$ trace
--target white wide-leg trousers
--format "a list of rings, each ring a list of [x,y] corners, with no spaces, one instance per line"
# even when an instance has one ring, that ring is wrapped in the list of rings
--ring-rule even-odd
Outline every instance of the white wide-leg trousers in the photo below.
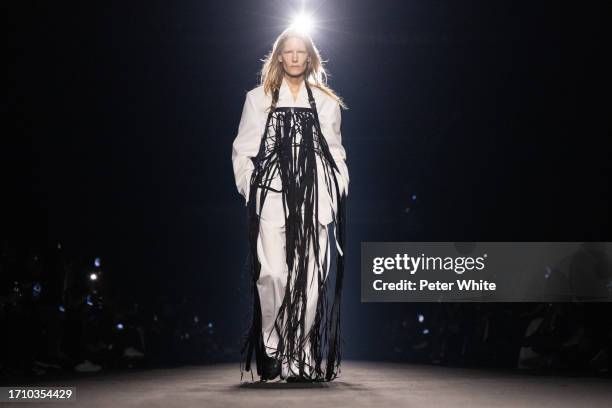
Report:
[[[268,355],[273,356],[278,346],[280,338],[274,324],[285,294],[288,275],[288,267],[286,259],[286,249],[285,226],[277,226],[260,217],[260,227],[257,248],[258,259],[261,265],[260,274],[257,284],[262,314],[262,331],[265,348]],[[307,303],[305,315],[305,329],[308,334],[313,324],[317,306],[319,291],[313,243],[309,249],[309,260],[307,272]],[[329,271],[330,255],[328,245],[328,227],[317,221],[319,236],[319,270],[322,275],[321,282],[325,283]],[[279,356],[282,360],[282,378],[286,378],[290,373],[298,374],[299,370],[295,361],[289,362],[285,356]],[[306,334],[304,348],[306,355],[306,375],[310,374],[309,366],[314,365],[310,351],[310,343]],[[297,338],[301,337],[298,332]]]

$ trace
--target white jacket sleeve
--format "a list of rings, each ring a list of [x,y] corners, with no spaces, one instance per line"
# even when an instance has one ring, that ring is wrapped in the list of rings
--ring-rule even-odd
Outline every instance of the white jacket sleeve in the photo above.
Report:
[[[333,108],[328,120],[321,124],[323,133],[326,139],[331,154],[340,172],[339,182],[340,192],[342,194],[348,195],[348,187],[350,179],[348,169],[346,163],[346,153],[342,144],[341,129],[341,110],[340,106],[337,102],[333,104]]]
[[[260,143],[262,129],[259,129],[260,122],[257,110],[251,94],[247,92],[240,122],[238,128],[238,132],[232,146],[232,162],[235,181],[238,191],[245,199],[245,206],[248,205],[251,175],[254,169],[254,165],[251,158],[256,156],[258,152]]]

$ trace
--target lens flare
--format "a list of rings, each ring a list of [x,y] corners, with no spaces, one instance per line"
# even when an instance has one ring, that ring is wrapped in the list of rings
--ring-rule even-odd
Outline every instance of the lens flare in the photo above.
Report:
[[[311,15],[303,12],[294,17],[291,26],[291,28],[306,34],[310,34],[314,27],[314,21]]]

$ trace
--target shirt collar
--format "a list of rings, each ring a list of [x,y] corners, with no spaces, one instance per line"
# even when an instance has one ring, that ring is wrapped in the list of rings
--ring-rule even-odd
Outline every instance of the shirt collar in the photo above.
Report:
[[[279,99],[277,105],[279,107],[311,107],[308,100],[307,91],[304,82],[301,83],[300,89],[296,101],[290,88],[285,77],[283,77],[281,85],[279,91]]]

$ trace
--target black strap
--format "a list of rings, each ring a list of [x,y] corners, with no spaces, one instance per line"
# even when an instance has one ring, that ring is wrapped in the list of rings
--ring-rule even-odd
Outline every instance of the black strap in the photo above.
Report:
[[[310,86],[308,85],[308,81],[304,81],[306,89],[308,93],[309,102],[313,111],[315,117],[316,123],[318,130],[321,135],[323,134],[320,124],[315,100],[312,93]]]

